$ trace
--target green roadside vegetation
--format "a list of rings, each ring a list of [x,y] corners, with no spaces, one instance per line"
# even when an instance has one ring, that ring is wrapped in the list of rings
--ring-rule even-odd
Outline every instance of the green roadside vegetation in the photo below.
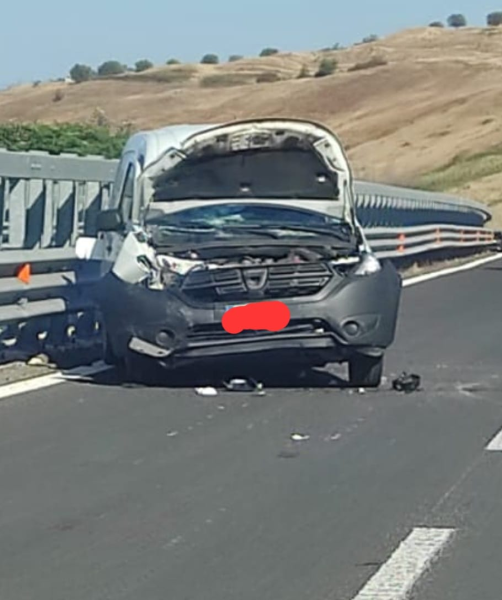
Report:
[[[51,154],[72,153],[80,156],[93,155],[99,155],[109,159],[115,159],[119,157],[123,147],[131,133],[131,128],[127,126],[116,128],[105,125],[79,124],[66,123],[62,124],[0,123],[0,148],[4,148],[10,151],[44,151]]]
[[[420,189],[437,192],[442,192],[448,190],[462,187],[465,185],[489,176],[502,172],[502,143],[488,149],[482,152],[470,155],[464,154],[459,154],[449,163],[435,170],[421,176],[414,182],[414,186]]]

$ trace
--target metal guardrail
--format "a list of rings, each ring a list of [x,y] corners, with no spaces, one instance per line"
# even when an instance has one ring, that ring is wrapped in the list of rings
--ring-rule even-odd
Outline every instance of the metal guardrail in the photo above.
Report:
[[[363,227],[394,227],[426,225],[432,225],[438,223],[463,226],[483,227],[491,218],[491,214],[487,207],[478,202],[446,194],[435,193],[407,188],[366,182],[355,181],[357,215]]]
[[[35,248],[72,247],[79,235],[95,235],[95,217],[100,210],[107,207],[118,162],[97,156],[78,157],[71,155],[52,156],[42,152],[13,153],[0,149],[0,248]],[[422,225],[440,222],[449,224],[481,227],[491,218],[487,208],[476,202],[452,196],[360,181],[355,181],[357,216],[364,228]]]
[[[98,156],[79,157],[69,154],[53,156],[43,152],[16,153],[0,150],[0,248],[41,248],[73,246],[79,235],[95,233],[95,216],[107,203],[111,193],[117,162]]]
[[[440,224],[435,225],[399,228],[373,228],[366,230],[368,240],[375,254],[382,259],[391,259],[397,262],[402,258],[416,257],[421,254],[424,259],[428,253],[443,251],[453,251],[458,248],[478,250],[484,248],[498,248],[499,240],[494,230],[471,227],[459,227]]]

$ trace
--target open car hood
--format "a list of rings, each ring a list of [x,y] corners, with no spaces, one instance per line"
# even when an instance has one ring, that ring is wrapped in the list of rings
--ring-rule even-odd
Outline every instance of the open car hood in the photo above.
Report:
[[[154,162],[146,167],[138,180],[141,200],[140,217],[152,209],[168,214],[205,204],[220,204],[256,201],[281,206],[302,208],[339,218],[356,227],[353,193],[353,178],[345,152],[337,136],[326,128],[313,122],[290,119],[260,119],[234,122],[226,125],[209,126],[181,140],[178,146],[169,148]]]

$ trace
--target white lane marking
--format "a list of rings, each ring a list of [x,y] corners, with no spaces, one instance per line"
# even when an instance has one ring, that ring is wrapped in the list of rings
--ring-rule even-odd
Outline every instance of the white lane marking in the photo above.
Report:
[[[502,451],[502,430],[500,430],[491,441],[486,448],[487,451],[494,452],[498,452]]]
[[[65,372],[58,371],[50,374],[16,382],[0,386],[0,399],[8,398],[13,396],[27,393],[50,387],[74,380],[78,380],[86,377],[91,376],[110,369],[109,365],[100,362],[93,365],[75,368]]]
[[[365,585],[353,600],[405,600],[418,580],[437,558],[451,539],[455,530],[446,528],[416,528],[410,534],[398,547],[389,559]]]
[[[491,262],[502,259],[502,254],[496,254],[496,255],[487,257],[458,266],[413,277],[403,280],[403,287],[407,287],[435,279],[441,277],[477,268],[478,267]]]

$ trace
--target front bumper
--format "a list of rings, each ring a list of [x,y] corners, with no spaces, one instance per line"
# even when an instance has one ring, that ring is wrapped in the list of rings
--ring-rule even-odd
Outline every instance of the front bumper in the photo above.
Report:
[[[392,264],[384,263],[381,272],[365,277],[348,276],[337,287],[312,297],[293,298],[283,300],[290,310],[291,320],[287,328],[279,332],[247,331],[234,335],[225,332],[220,322],[228,306],[218,304],[207,306],[191,306],[176,294],[167,290],[155,291],[124,283],[112,274],[107,275],[100,286],[98,301],[104,316],[105,325],[115,353],[120,356],[128,349],[149,356],[167,364],[206,358],[284,352],[306,357],[310,354],[333,362],[345,360],[355,353],[378,355],[394,341],[401,288],[401,279]]]

